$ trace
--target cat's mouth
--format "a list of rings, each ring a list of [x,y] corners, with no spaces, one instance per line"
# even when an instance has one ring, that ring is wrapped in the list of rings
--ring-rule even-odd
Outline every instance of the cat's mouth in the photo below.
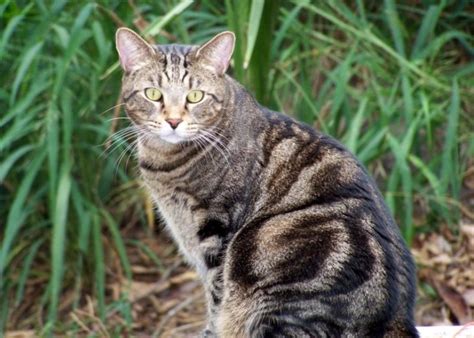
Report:
[[[178,124],[174,125],[174,126],[167,121],[159,123],[148,121],[142,125],[142,132],[147,134],[153,138],[158,138],[168,143],[175,144],[187,142],[192,141],[200,134],[200,127],[196,124],[190,123],[183,121]]]
[[[188,141],[194,137],[195,133],[195,132],[189,130],[183,125],[182,127],[178,126],[175,128],[170,127],[165,125],[165,126],[159,129],[158,135],[160,138],[166,142],[170,143],[175,144]]]

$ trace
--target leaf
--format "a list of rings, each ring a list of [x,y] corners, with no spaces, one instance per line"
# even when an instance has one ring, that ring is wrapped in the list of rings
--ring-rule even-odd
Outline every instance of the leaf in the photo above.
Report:
[[[248,67],[254,48],[260,26],[260,23],[262,15],[265,2],[264,0],[253,0],[250,11],[249,23],[249,27],[247,33],[247,45],[245,54],[244,59],[244,69],[248,68]]]
[[[3,241],[0,250],[0,291],[3,287],[3,276],[8,264],[8,255],[15,238],[19,231],[26,217],[25,208],[26,201],[29,195],[33,183],[39,171],[46,154],[44,150],[41,150],[34,158],[16,193],[15,198],[9,210],[3,234]]]
[[[466,302],[469,306],[474,307],[474,287],[473,289],[469,289],[463,292],[463,297],[466,301]]]
[[[405,57],[405,48],[404,44],[402,30],[403,32],[403,26],[398,14],[394,0],[384,0],[385,7],[385,11],[386,15],[385,16],[394,41],[395,47],[398,53],[403,57]]]
[[[17,160],[30,151],[36,147],[33,145],[26,145],[19,148],[17,149],[9,155],[6,159],[2,159],[2,161],[0,164],[0,182],[3,182],[5,179],[10,170],[10,168],[14,165]]]
[[[351,152],[357,153],[358,146],[358,142],[360,139],[361,128],[364,117],[367,116],[366,108],[368,100],[366,97],[363,97],[359,105],[359,108],[352,121],[349,127],[350,128],[347,139],[346,145]]]
[[[158,35],[163,27],[192,4],[194,0],[183,0],[170,10],[162,17],[157,18],[156,20],[152,22],[146,30],[145,33],[149,34],[153,36]]]
[[[411,55],[411,59],[416,59],[419,55],[420,52],[426,44],[429,38],[433,33],[439,18],[444,6],[444,3],[437,5],[431,5],[428,9],[424,16],[413,47]]]
[[[19,87],[23,81],[24,77],[26,76],[27,72],[33,61],[39,53],[43,45],[44,41],[40,41],[34,45],[22,56],[22,60],[17,72],[15,79],[12,86],[12,93],[10,97],[10,105],[14,104]]]
[[[443,193],[447,194],[451,188],[451,195],[456,197],[458,192],[453,190],[457,186],[458,176],[453,174],[457,173],[456,162],[457,152],[459,116],[460,116],[460,94],[457,81],[453,81],[451,100],[449,108],[447,112],[448,114],[448,122],[446,131],[442,156],[443,160],[441,169],[441,173]]]
[[[92,226],[93,248],[95,267],[95,277],[96,295],[98,302],[99,317],[103,320],[105,319],[105,262],[104,249],[102,241],[101,228],[100,220],[97,214],[95,214],[94,221]]]
[[[465,324],[471,321],[471,310],[466,301],[463,297],[458,291],[441,281],[433,280],[433,283],[438,293],[443,300],[448,306],[460,324]]]
[[[54,323],[57,313],[64,269],[64,256],[66,237],[66,229],[70,195],[71,187],[71,179],[70,172],[71,166],[69,162],[64,162],[61,168],[54,209],[54,213],[52,216],[53,225],[51,249],[51,262],[50,295],[49,318],[50,323]]]

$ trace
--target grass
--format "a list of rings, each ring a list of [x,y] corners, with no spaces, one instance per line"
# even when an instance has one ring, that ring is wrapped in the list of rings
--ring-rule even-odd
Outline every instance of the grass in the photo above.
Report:
[[[353,2],[334,0],[326,2],[241,0],[211,1],[162,1],[136,5],[116,0],[83,4],[56,0],[47,3],[39,1],[6,1],[0,4],[0,70],[2,74],[0,96],[0,295],[0,331],[13,328],[9,318],[24,300],[26,285],[32,280],[42,281],[34,311],[41,320],[32,318],[27,324],[46,335],[63,332],[66,327],[57,320],[66,290],[74,289],[71,308],[79,306],[87,292],[97,298],[97,314],[107,325],[107,312],[114,308],[107,301],[105,286],[108,245],[119,260],[127,277],[133,275],[126,253],[127,246],[136,246],[162,264],[145,245],[123,239],[120,231],[125,222],[142,224],[144,229],[154,221],[151,204],[139,188],[133,164],[125,165],[129,156],[127,139],[117,134],[110,148],[107,138],[127,124],[116,116],[121,77],[113,42],[114,32],[119,25],[128,25],[160,43],[202,43],[218,32],[229,29],[237,34],[237,43],[233,60],[233,75],[247,86],[262,103],[315,126],[343,141],[367,165],[379,184],[409,243],[418,232],[436,231],[441,224],[450,224],[454,229],[459,221],[463,175],[472,163],[474,148],[474,117],[473,15],[468,1],[414,3],[409,1]],[[127,306],[117,304],[122,308],[131,326]]]

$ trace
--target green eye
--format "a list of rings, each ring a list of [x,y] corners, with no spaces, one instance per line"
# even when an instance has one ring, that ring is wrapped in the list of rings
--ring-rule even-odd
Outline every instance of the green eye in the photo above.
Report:
[[[146,88],[145,91],[145,96],[149,99],[153,101],[158,101],[161,99],[162,95],[162,94],[158,89],[154,88]]]
[[[201,101],[203,99],[204,95],[203,91],[199,90],[191,90],[188,94],[186,98],[188,102],[193,103],[197,103]]]

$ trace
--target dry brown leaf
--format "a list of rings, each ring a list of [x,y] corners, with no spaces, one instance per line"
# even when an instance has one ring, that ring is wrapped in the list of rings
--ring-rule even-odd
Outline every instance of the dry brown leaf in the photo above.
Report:
[[[462,225],[460,229],[461,233],[467,238],[468,243],[471,247],[471,249],[474,248],[474,225]]]
[[[133,302],[135,300],[141,298],[145,295],[151,293],[156,287],[156,283],[146,283],[142,282],[132,281],[130,285],[128,296],[129,300]]]
[[[433,234],[431,241],[431,245],[429,245],[429,250],[430,248],[431,253],[438,255],[443,253],[452,254],[452,247],[450,243],[442,236]]]
[[[454,316],[456,317],[460,324],[468,323],[471,319],[471,310],[466,301],[460,293],[456,290],[443,282],[434,280],[434,285],[438,293],[444,301],[449,307]]]
[[[183,273],[174,277],[170,278],[170,282],[173,284],[181,284],[181,283],[194,280],[198,278],[197,273],[193,271],[187,271]]]
[[[469,237],[474,237],[474,225],[461,225],[460,229],[462,233]]]
[[[469,306],[474,307],[474,289],[468,289],[463,293],[463,297],[466,301],[466,302]]]
[[[133,274],[156,274],[160,273],[160,270],[157,268],[153,267],[149,267],[137,265],[133,265],[131,268]]]
[[[5,338],[29,338],[36,337],[35,332],[36,331],[30,330],[22,330],[20,331],[9,331],[5,333]]]
[[[452,258],[452,257],[447,254],[443,253],[444,254],[440,254],[432,258],[431,259],[431,263],[436,264],[446,265],[451,263],[453,259]]]

